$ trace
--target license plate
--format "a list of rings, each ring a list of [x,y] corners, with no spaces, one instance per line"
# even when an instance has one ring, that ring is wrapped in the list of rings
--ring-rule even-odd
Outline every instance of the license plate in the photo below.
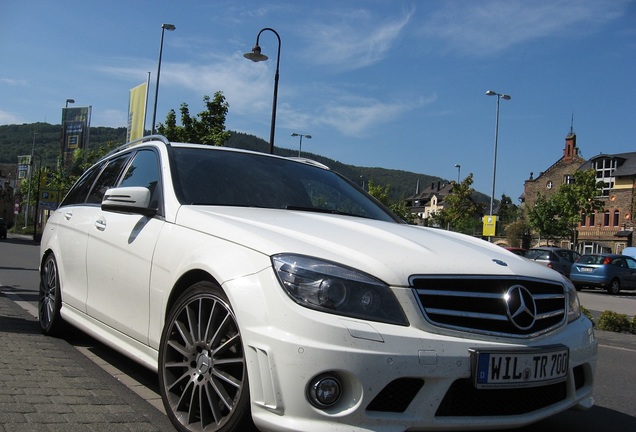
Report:
[[[567,377],[569,361],[569,350],[562,346],[557,346],[525,351],[503,351],[491,350],[485,351],[473,350],[474,366],[474,380],[476,388],[508,388],[540,386],[565,381]]]
[[[592,272],[593,270],[593,268],[589,267],[581,267],[580,270],[582,272]]]

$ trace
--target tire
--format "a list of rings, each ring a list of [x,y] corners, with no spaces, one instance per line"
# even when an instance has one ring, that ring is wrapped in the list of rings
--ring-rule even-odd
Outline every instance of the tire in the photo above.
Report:
[[[41,330],[44,334],[52,336],[58,336],[62,334],[65,324],[60,314],[62,302],[60,286],[60,281],[57,263],[53,254],[49,254],[45,260],[41,270],[38,303],[38,317]]]
[[[609,294],[616,295],[620,291],[621,287],[620,281],[617,279],[613,279],[607,287],[606,289]]]
[[[217,285],[209,282],[199,282],[187,289],[179,298],[169,313],[160,342],[158,371],[160,392],[166,412],[175,427],[182,432],[204,431],[211,432],[234,432],[251,430],[254,426],[251,420],[249,390],[246,363],[240,331],[227,296]]]

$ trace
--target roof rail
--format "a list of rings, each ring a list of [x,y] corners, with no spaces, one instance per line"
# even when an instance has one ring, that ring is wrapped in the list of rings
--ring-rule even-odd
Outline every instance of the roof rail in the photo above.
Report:
[[[166,146],[170,146],[170,141],[166,137],[162,135],[154,134],[156,135],[150,135],[139,138],[131,141],[122,145],[107,153],[102,159],[118,153],[128,149],[138,144],[150,141],[160,141],[166,145]]]

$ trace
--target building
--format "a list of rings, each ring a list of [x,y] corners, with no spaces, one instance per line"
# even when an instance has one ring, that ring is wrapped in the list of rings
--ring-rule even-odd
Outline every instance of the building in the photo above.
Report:
[[[593,214],[582,215],[577,234],[577,245],[571,245],[571,239],[560,239],[558,246],[568,248],[574,248],[581,253],[594,253],[605,252],[620,253],[624,247],[632,246],[633,236],[633,227],[632,217],[634,210],[634,198],[636,178],[636,152],[611,155],[600,154],[586,161],[580,155],[576,143],[576,134],[571,130],[565,140],[565,146],[562,157],[545,171],[534,179],[532,172],[524,187],[523,204],[530,209],[540,195],[548,198],[557,191],[560,185],[571,182],[575,171],[592,169],[596,170],[596,178],[604,184],[598,199],[604,203],[605,211]],[[531,246],[537,246],[536,238]]]
[[[444,208],[444,199],[452,190],[452,185],[449,183],[444,183],[440,181],[432,182],[430,186],[419,192],[419,183],[415,194],[406,198],[406,204],[410,212],[417,216],[418,224],[425,224],[424,221]]]
[[[578,231],[578,241],[577,250],[582,253],[620,253],[625,247],[633,246],[633,232],[634,226],[632,218],[634,210],[634,198],[636,179],[636,152],[616,154],[600,154],[590,159],[579,168],[583,170],[594,169],[596,173],[596,179],[604,184],[600,198],[605,204],[604,212],[582,216]]]
[[[540,173],[535,179],[532,172],[529,179],[525,181],[522,201],[527,208],[532,208],[540,195],[547,198],[556,192],[561,184],[567,183],[571,181],[573,173],[577,171],[586,161],[579,154],[579,150],[576,144],[576,134],[571,130],[565,140],[565,146],[563,152],[563,156],[545,171]]]

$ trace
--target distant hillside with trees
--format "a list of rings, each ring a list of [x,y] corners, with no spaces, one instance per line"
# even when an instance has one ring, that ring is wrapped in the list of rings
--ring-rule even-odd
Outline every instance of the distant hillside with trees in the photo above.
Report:
[[[0,125],[0,164],[17,164],[17,156],[22,155],[30,155],[35,141],[35,151],[41,158],[44,166],[55,167],[60,153],[61,126],[42,122],[30,124],[14,125]],[[410,195],[414,194],[418,180],[421,188],[426,187],[438,182],[446,183],[450,181],[435,176],[399,170],[387,169],[379,167],[363,167],[345,164],[323,156],[307,152],[303,152],[302,156],[315,160],[327,166],[366,188],[369,182],[383,187],[390,186],[389,199],[393,202],[398,202]],[[126,128],[91,127],[89,134],[89,148],[94,149],[107,144],[114,144],[124,143],[126,138]],[[225,146],[235,148],[264,152],[270,151],[268,142],[255,136],[239,132],[230,131],[229,139],[225,142]],[[293,157],[298,155],[297,150],[275,147],[275,154],[283,156]],[[487,202],[489,198],[479,193],[479,201]],[[36,157],[37,164],[40,158]]]

